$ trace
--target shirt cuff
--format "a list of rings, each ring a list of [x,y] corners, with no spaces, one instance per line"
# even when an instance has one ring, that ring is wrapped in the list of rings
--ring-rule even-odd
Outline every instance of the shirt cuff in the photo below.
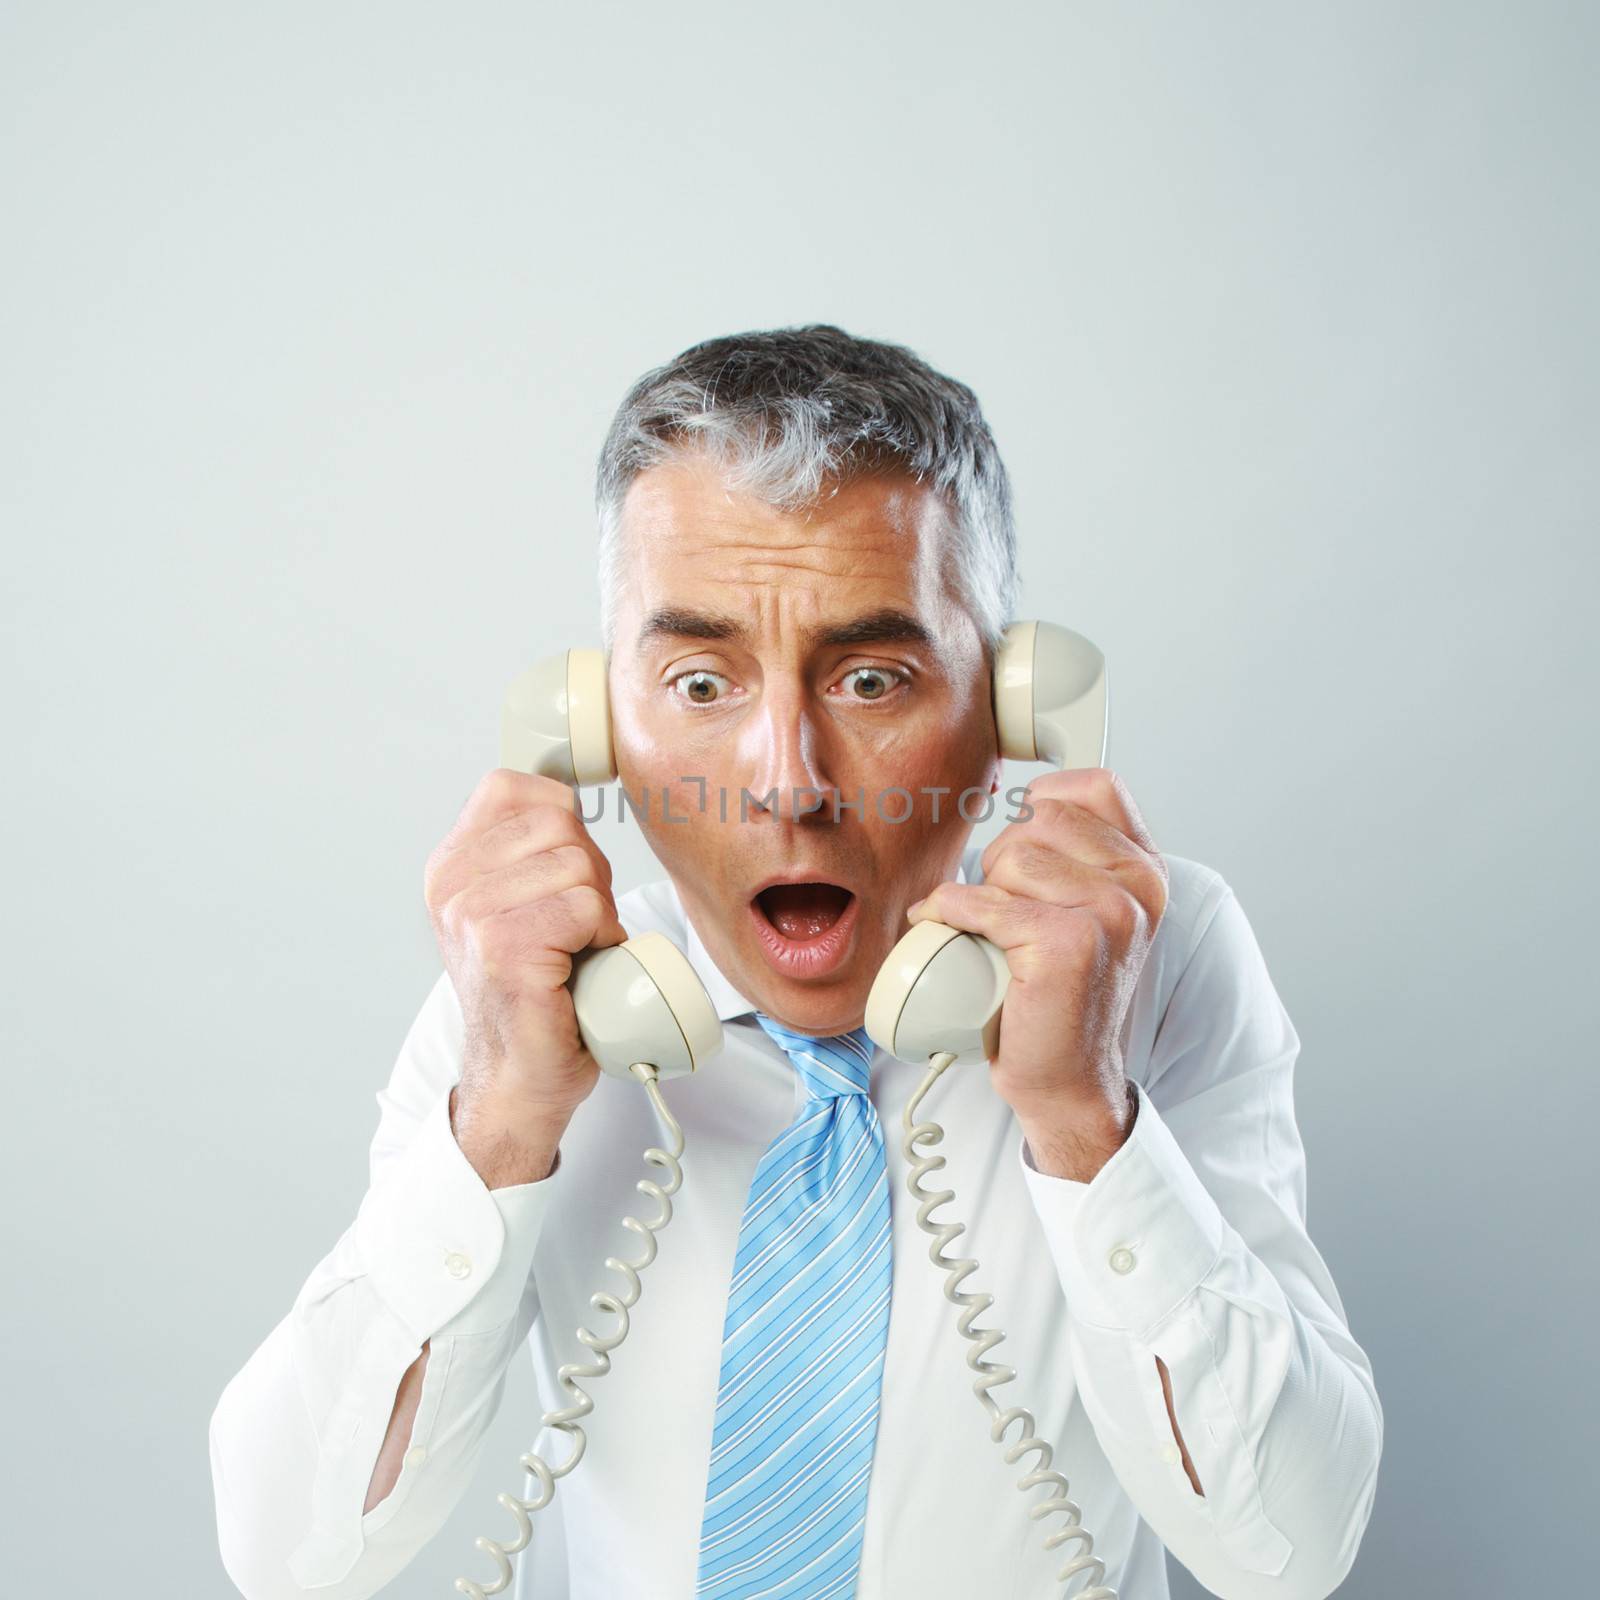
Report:
[[[1131,1079],[1138,1098],[1137,1116],[1126,1140],[1088,1183],[1052,1176],[1034,1167],[1024,1138],[1019,1138],[1018,1159],[1073,1315],[1087,1324],[1121,1332],[1146,1333],[1191,1295],[1211,1272],[1222,1247],[1224,1218],[1140,1084]]]
[[[540,1181],[489,1190],[460,1147],[451,1128],[448,1090],[427,1111],[410,1145],[384,1168],[363,1199],[355,1225],[356,1241],[377,1293],[406,1326],[419,1346],[437,1333],[466,1334],[500,1326],[514,1316],[526,1286],[543,1222],[553,1198],[561,1164],[559,1149],[550,1173]]]

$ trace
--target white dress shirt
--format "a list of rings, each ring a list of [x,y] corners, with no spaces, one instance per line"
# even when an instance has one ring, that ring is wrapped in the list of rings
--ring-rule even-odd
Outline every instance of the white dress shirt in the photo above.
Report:
[[[926,1181],[956,1194],[934,1217],[968,1224],[949,1252],[979,1260],[965,1287],[996,1296],[981,1325],[1006,1331],[991,1357],[1018,1370],[996,1400],[1030,1407],[1121,1600],[1167,1597],[1163,1546],[1223,1600],[1322,1600],[1349,1571],[1373,1504],[1384,1424],[1368,1358],[1352,1336],[1332,1276],[1305,1229],[1305,1162],[1291,1095],[1298,1041],[1234,891],[1209,867],[1168,855],[1171,895],[1126,1019],[1123,1063],[1140,1101],[1130,1137],[1087,1185],[1040,1173],[985,1067],[950,1068],[921,1109],[945,1127],[947,1167]],[[605,1074],[568,1125],[553,1172],[539,1182],[489,1191],[454,1141],[447,1112],[465,1031],[453,985],[441,974],[407,1035],[379,1105],[369,1188],[353,1221],[221,1396],[210,1422],[211,1459],[222,1561],[247,1600],[362,1600],[400,1574],[462,1500],[513,1360],[528,1346],[544,1409],[572,1403],[553,1380],[560,1364],[591,1359],[574,1330],[614,1331],[588,1297],[623,1285],[604,1259],[640,1253],[623,1215],[655,1215],[635,1181],[661,1175],[640,1156],[662,1136],[644,1091]],[[618,897],[627,932],[661,930],[686,950],[725,1025],[723,1052],[662,1092],[685,1132],[684,1181],[610,1372],[583,1384],[593,1400],[586,1455],[533,1520],[533,1546],[516,1560],[515,1600],[689,1600],[693,1593],[726,1298],[742,1209],[756,1162],[803,1097],[795,1072],[702,945],[665,879]],[[886,1134],[893,1228],[892,1305],[857,1594],[860,1600],[1057,1597],[1054,1575],[1079,1546],[1043,1547],[1063,1519],[1025,1514],[1047,1491],[1015,1487],[1034,1457],[1008,1467],[973,1388],[967,1350],[905,1185],[901,1112],[924,1072],[876,1051],[869,1088]],[[393,1491],[366,1515],[361,1510],[402,1374],[432,1339],[409,1449]],[[1197,1496],[1180,1459],[1154,1358],[1169,1368],[1177,1421],[1205,1494]],[[511,1543],[516,1521],[490,1497],[475,1508],[474,1531]],[[571,1445],[530,1414],[525,1444],[560,1462]],[[494,1564],[466,1543],[454,1572],[487,1584]],[[500,1486],[528,1499],[534,1484],[511,1455]],[[980,881],[975,845],[959,877]]]

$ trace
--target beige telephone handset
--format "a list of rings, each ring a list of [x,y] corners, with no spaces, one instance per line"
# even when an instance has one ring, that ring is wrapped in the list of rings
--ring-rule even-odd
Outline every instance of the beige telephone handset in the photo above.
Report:
[[[868,995],[865,1024],[869,1037],[894,1057],[929,1068],[902,1118],[909,1191],[918,1203],[917,1224],[934,1238],[929,1258],[948,1272],[944,1294],[962,1309],[958,1329],[969,1342],[975,1392],[991,1418],[991,1436],[1012,1463],[1032,1451],[1038,1462],[1018,1480],[1022,1491],[1050,1484],[1051,1498],[1029,1505],[1030,1518],[1061,1514],[1066,1522],[1045,1540],[1047,1550],[1074,1539],[1082,1547],[1057,1576],[1062,1583],[1088,1577],[1073,1600],[1116,1600],[1064,1476],[1051,1469],[1052,1446],[1035,1436],[1033,1415],[1020,1405],[1002,1409],[988,1391],[1015,1378],[1015,1370],[983,1358],[1004,1334],[972,1326],[994,1299],[959,1289],[978,1262],[942,1253],[965,1226],[929,1221],[929,1212],[954,1196],[952,1191],[929,1191],[920,1180],[946,1163],[922,1149],[943,1140],[938,1123],[913,1121],[922,1098],[948,1066],[993,1058],[1009,974],[1003,955],[989,940],[926,920],[913,926],[888,955]],[[668,1172],[665,1185],[644,1179],[636,1186],[659,1206],[654,1220],[623,1219],[646,1246],[639,1260],[605,1262],[627,1280],[623,1295],[595,1294],[590,1304],[620,1320],[608,1339],[580,1327],[576,1337],[597,1356],[594,1362],[563,1365],[557,1376],[575,1404],[543,1415],[542,1425],[568,1434],[574,1445],[566,1460],[553,1467],[531,1450],[519,1459],[539,1489],[528,1501],[504,1492],[497,1499],[518,1521],[518,1536],[508,1545],[481,1537],[474,1543],[497,1564],[497,1578],[482,1586],[460,1577],[454,1587],[472,1600],[501,1593],[511,1582],[511,1560],[530,1542],[530,1514],[549,1504],[557,1480],[578,1465],[587,1442],[579,1422],[593,1402],[574,1380],[608,1372],[610,1351],[625,1338],[641,1284],[637,1273],[655,1258],[655,1233],[671,1218],[671,1197],[681,1185],[682,1131],[659,1094],[659,1080],[691,1072],[722,1045],[722,1028],[703,986],[681,951],[661,934],[645,933],[605,949],[579,952],[570,981],[581,1036],[603,1071],[643,1082],[668,1133],[668,1149],[648,1149],[644,1159]],[[1028,621],[1009,627],[994,666],[994,712],[1002,757],[1085,767],[1104,764],[1108,711],[1105,657],[1086,637],[1053,623]],[[574,648],[536,664],[511,682],[501,718],[501,765],[583,786],[616,778],[603,652]],[[1020,1421],[1023,1431],[1007,1446],[1005,1432]]]

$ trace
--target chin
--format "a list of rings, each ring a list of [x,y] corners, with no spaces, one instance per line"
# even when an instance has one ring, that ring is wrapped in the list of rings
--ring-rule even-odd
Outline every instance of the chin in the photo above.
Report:
[[[877,970],[876,964],[857,959],[843,972],[823,981],[789,978],[773,971],[760,950],[741,950],[746,981],[740,986],[760,1010],[786,1027],[822,1038],[860,1027],[867,1013],[867,996]]]
[[[830,984],[825,990],[792,982],[774,981],[771,976],[758,974],[749,992],[761,1010],[783,1025],[797,1031],[821,1038],[846,1033],[861,1025],[864,1019],[866,997],[871,983]]]

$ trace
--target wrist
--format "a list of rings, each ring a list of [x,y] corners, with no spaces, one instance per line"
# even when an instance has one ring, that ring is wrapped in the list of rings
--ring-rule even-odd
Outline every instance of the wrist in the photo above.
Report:
[[[459,1147],[490,1190],[544,1180],[554,1170],[561,1141],[575,1107],[510,1102],[492,1093],[476,1092],[459,1084],[451,1089],[449,1111],[451,1128]]]
[[[1138,1109],[1137,1095],[1131,1083],[1124,1080],[1121,1094],[1086,1102],[1081,1099],[1059,1098],[1013,1108],[1035,1166],[1043,1174],[1088,1184],[1130,1136]]]

